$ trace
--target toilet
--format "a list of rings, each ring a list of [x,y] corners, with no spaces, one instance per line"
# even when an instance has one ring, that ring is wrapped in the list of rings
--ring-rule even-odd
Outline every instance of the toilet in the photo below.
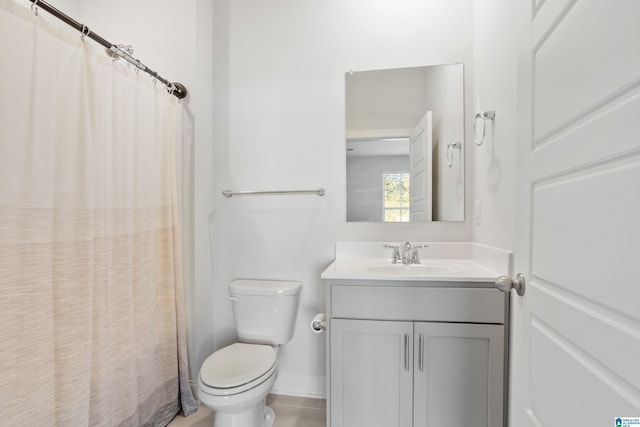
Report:
[[[266,398],[276,380],[278,372],[277,365],[278,348],[291,340],[294,331],[302,283],[293,281],[253,280],[233,280],[229,287],[236,328],[239,342],[220,349],[208,357],[203,364],[198,375],[198,397],[202,403],[214,411],[214,427],[269,427],[273,425],[275,415],[272,409],[266,406]]]

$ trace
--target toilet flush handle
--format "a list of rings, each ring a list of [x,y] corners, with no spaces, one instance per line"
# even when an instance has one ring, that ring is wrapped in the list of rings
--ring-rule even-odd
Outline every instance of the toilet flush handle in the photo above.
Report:
[[[237,296],[231,296],[228,298],[229,300],[230,301],[238,303],[241,302],[241,298]]]

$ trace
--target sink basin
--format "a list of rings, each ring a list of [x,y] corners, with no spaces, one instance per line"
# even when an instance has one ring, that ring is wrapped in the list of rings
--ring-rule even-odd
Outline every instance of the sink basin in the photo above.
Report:
[[[448,262],[424,261],[420,264],[386,264],[370,266],[364,268],[369,272],[388,275],[426,276],[430,276],[444,274],[449,274],[461,271],[467,267],[464,262]]]

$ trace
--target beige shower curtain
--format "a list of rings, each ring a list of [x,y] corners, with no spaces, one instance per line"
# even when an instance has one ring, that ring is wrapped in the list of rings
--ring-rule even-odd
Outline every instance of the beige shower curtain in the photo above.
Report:
[[[175,159],[178,101],[142,72],[138,75],[122,61],[112,62],[103,49],[43,12],[36,18],[25,1],[0,0],[0,424],[4,426],[70,426],[165,425],[182,408],[187,414],[197,410],[188,383],[188,375],[176,199]]]

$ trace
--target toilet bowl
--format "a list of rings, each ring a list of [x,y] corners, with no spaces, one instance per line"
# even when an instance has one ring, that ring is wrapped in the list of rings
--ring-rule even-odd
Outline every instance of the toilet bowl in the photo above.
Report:
[[[252,280],[236,280],[231,283],[230,290],[239,342],[220,349],[208,357],[202,365],[198,378],[198,397],[204,405],[214,410],[214,427],[272,427],[275,417],[274,411],[265,406],[266,398],[278,376],[277,357],[279,345],[289,342],[293,334],[301,286],[299,282]]]
[[[235,427],[271,426],[274,416],[270,409],[265,407],[265,400],[277,377],[276,351],[271,346],[240,343],[236,343],[224,348],[213,354],[206,360],[201,369],[199,377],[199,397],[202,403],[208,407],[214,409],[214,426],[220,426],[231,425]]]

